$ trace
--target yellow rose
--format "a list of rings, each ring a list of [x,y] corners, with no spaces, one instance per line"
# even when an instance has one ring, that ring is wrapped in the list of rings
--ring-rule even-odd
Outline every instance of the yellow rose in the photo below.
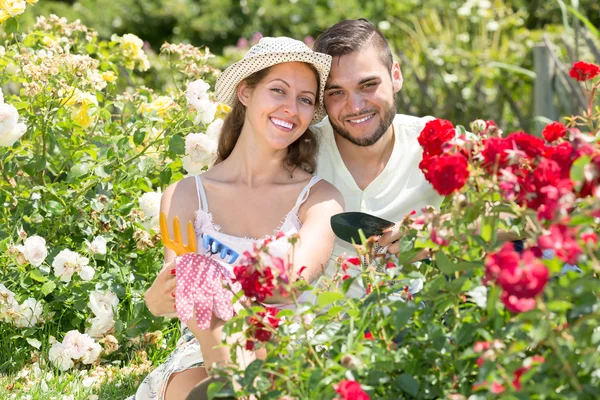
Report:
[[[167,113],[169,109],[173,107],[175,104],[172,98],[168,96],[160,96],[152,102],[141,105],[140,110],[142,112],[151,112],[156,111],[159,116],[162,117]]]
[[[103,80],[109,83],[112,83],[116,81],[117,77],[113,71],[106,71],[101,74]]]
[[[215,113],[215,118],[220,118],[225,119],[226,115],[231,111],[231,107],[223,103],[218,103],[217,108],[216,115]]]
[[[25,10],[26,6],[26,0],[0,0],[0,23],[1,23],[12,17],[22,14]]]
[[[37,0],[26,0],[28,4],[29,3],[31,5],[35,4],[39,1]]]
[[[97,99],[95,95],[91,93],[87,93],[83,92],[76,88],[75,90],[66,100],[65,105],[74,107],[71,113],[71,118],[84,128],[89,126],[93,120],[90,112],[92,108],[98,105]]]
[[[143,47],[143,41],[137,36],[133,34],[125,34],[122,38],[122,45],[125,54],[133,58],[139,58],[139,54]]]
[[[88,105],[82,105],[77,107],[72,111],[71,116],[79,125],[85,128],[89,126],[92,122],[92,117],[90,114],[91,107]]]

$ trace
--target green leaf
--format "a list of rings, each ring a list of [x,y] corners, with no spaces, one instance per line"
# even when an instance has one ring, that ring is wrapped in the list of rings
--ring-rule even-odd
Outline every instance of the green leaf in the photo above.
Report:
[[[493,233],[493,229],[492,224],[487,220],[485,218],[482,222],[481,229],[481,236],[484,241],[489,243],[492,239]]]
[[[393,323],[396,329],[404,328],[418,307],[413,303],[402,303],[398,308],[393,315]]]
[[[185,142],[183,138],[181,136],[175,135],[170,138],[169,143],[169,152],[170,152],[176,155],[181,155],[185,153]]]
[[[144,140],[146,136],[146,131],[142,129],[138,130],[136,130],[133,136],[133,140],[136,145],[141,145]]]
[[[35,269],[31,271],[29,275],[34,280],[42,283],[47,281],[49,279],[44,275],[42,274],[40,270],[36,269]]]
[[[319,306],[324,307],[337,301],[344,299],[345,297],[342,293],[336,292],[323,292],[325,293],[321,293],[318,297],[317,302]]]
[[[445,254],[442,250],[439,250],[436,254],[436,264],[439,270],[443,273],[447,275],[451,275],[457,270],[455,264],[453,264],[449,258]]]
[[[419,383],[409,374],[404,373],[400,375],[395,379],[396,385],[403,391],[413,397],[417,396],[419,392]]]
[[[562,312],[567,310],[573,307],[574,305],[570,302],[563,300],[556,300],[549,302],[547,305],[548,310],[554,312]]]
[[[171,169],[167,167],[160,172],[160,180],[163,185],[167,185],[170,184],[172,173]]]
[[[585,167],[589,164],[591,160],[588,156],[583,156],[574,161],[570,171],[570,176],[571,180],[575,183],[578,188],[583,184],[584,180],[584,171]]]
[[[244,386],[250,386],[255,379],[258,374],[261,370],[263,365],[263,361],[258,359],[256,359],[251,363],[249,364],[244,373],[244,377],[242,380]]]
[[[55,201],[51,200],[46,203],[46,209],[53,215],[59,215],[63,213],[64,211],[64,207],[59,203]]]
[[[46,296],[55,290],[56,286],[56,284],[52,281],[48,281],[42,286],[41,291],[44,296]]]
[[[518,74],[526,76],[532,79],[536,79],[536,74],[535,72],[518,66],[500,62],[490,62],[487,66],[491,68],[503,69]]]

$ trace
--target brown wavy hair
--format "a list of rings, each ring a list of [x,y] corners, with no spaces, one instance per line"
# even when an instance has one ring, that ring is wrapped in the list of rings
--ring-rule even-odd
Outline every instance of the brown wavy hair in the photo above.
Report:
[[[292,167],[291,172],[298,168],[312,174],[316,169],[316,157],[318,149],[318,143],[315,135],[308,127],[303,135],[287,147],[288,153],[284,160],[284,167]],[[225,120],[218,141],[217,158],[215,165],[223,161],[230,156],[239,138],[245,121],[246,107],[239,100],[236,96],[231,110]],[[249,89],[254,89],[268,74],[270,67],[258,71],[244,79]],[[317,80],[317,93],[320,93],[320,82],[318,72],[311,64],[307,64],[315,73]],[[314,106],[317,106],[320,99],[318,97]]]

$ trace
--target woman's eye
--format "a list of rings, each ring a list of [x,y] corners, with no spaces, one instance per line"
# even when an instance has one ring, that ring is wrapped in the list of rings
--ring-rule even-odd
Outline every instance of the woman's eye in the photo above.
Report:
[[[281,94],[284,94],[284,91],[282,89],[278,88],[272,88],[271,91]]]
[[[313,101],[309,98],[301,98],[300,100],[306,104],[309,105],[313,105]]]

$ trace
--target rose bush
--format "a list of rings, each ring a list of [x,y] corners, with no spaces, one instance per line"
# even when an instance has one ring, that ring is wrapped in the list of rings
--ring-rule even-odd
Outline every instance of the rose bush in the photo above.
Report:
[[[253,305],[227,323],[226,332],[246,332],[238,347],[267,349],[267,355],[244,370],[234,368],[218,370],[240,383],[237,395],[262,398],[327,399],[408,398],[594,398],[600,379],[599,281],[600,161],[597,65],[575,64],[571,76],[589,89],[590,105],[586,114],[548,125],[541,139],[520,131],[505,135],[493,121],[475,120],[469,131],[444,120],[432,120],[419,138],[425,152],[421,168],[432,185],[447,197],[442,210],[415,210],[399,224],[404,234],[398,258],[375,258],[372,239],[338,261],[339,272],[311,287],[302,278],[292,283],[285,262],[258,248],[234,271],[247,296],[259,300],[275,292],[297,298],[302,291],[314,290],[314,302],[278,311]],[[1,35],[0,62],[0,197],[2,201],[0,241],[0,372],[14,375],[25,365],[69,376],[105,368],[109,363],[151,360],[158,365],[178,337],[178,323],[150,316],[142,296],[162,266],[162,249],[156,227],[162,189],[189,173],[198,173],[214,160],[214,150],[226,108],[213,102],[210,88],[216,72],[209,63],[212,54],[189,45],[164,44],[159,57],[146,52],[142,40],[129,34],[102,41],[86,26],[53,16],[39,19],[31,31],[21,32],[12,25]],[[351,300],[344,296],[352,284],[363,285],[368,296]],[[430,249],[427,261],[409,263],[422,249]],[[152,77],[169,90],[143,86]],[[32,381],[18,378],[17,383],[24,391]]]
[[[142,39],[130,34],[103,40],[81,23],[52,16],[39,18],[30,31],[19,31],[16,23],[7,23],[0,34],[0,198],[2,206],[0,213],[0,331],[0,372],[11,374],[37,360],[42,369],[72,371],[103,363],[151,359],[157,363],[166,356],[166,340],[172,345],[178,338],[176,321],[154,318],[146,308],[142,297],[162,266],[162,248],[157,230],[161,190],[188,173],[201,171],[212,161],[225,107],[213,102],[209,88],[217,71],[208,64],[211,53],[188,45],[165,44],[159,56],[146,51]],[[151,73],[158,89],[169,87],[164,93],[143,85]],[[201,140],[204,146],[185,146],[190,137]],[[204,89],[202,101],[192,101],[199,88]],[[185,157],[193,160],[184,168]]]

